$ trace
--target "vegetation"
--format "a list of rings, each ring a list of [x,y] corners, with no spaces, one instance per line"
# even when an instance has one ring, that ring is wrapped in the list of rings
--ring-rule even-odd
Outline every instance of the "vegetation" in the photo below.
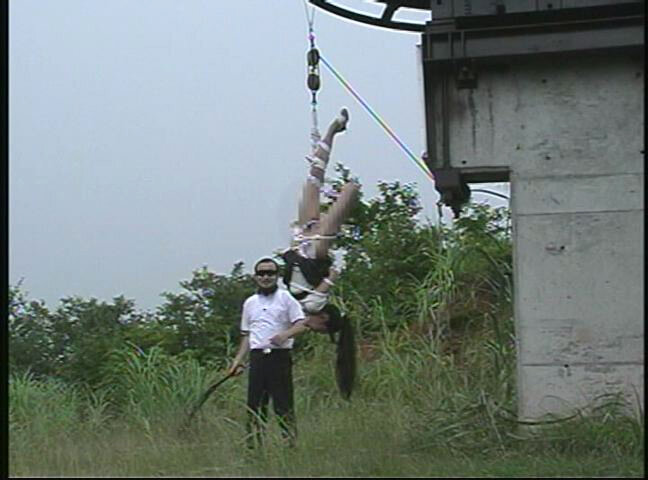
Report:
[[[251,453],[244,448],[246,377],[226,381],[203,407],[188,431],[181,429],[189,406],[222,374],[237,345],[240,306],[254,286],[242,263],[235,264],[229,275],[217,275],[204,268],[196,269],[179,294],[163,293],[164,303],[153,312],[137,312],[133,302],[119,296],[109,303],[69,296],[52,312],[40,301],[29,300],[18,284],[10,288],[9,329],[10,340],[9,467],[11,476],[270,476],[293,477],[338,476],[392,477],[415,476],[644,476],[644,412],[631,413],[624,398],[606,396],[570,419],[552,419],[530,426],[516,421],[515,352],[511,307],[512,289],[510,225],[507,210],[472,204],[451,227],[425,224],[418,219],[420,208],[415,187],[394,182],[379,184],[379,197],[358,204],[341,239],[346,269],[337,286],[334,301],[350,315],[357,333],[359,367],[357,385],[350,402],[342,400],[336,389],[333,371],[335,351],[326,335],[307,335],[297,338],[295,356],[295,389],[299,434],[298,448],[286,450],[272,421],[265,449]],[[339,166],[339,178],[331,181],[332,194],[350,172]]]

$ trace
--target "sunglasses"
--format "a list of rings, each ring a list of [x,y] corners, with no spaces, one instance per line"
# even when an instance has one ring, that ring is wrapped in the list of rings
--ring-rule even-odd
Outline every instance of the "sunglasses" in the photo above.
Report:
[[[257,270],[255,274],[260,277],[267,276],[273,276],[277,274],[277,270]]]

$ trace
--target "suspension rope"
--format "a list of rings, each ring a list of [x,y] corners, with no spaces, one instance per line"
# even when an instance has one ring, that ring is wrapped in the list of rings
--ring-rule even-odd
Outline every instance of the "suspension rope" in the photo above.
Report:
[[[352,95],[387,133],[401,148],[412,161],[434,182],[434,177],[423,160],[416,156],[400,138],[396,134],[393,130],[375,111],[356,91],[333,66],[330,62],[323,57],[315,46],[314,23],[315,8],[313,6],[311,15],[309,17],[306,0],[303,0],[309,32],[310,49],[308,53],[308,86],[311,91],[312,97],[311,103],[312,107],[313,127],[311,131],[311,140],[314,150],[320,137],[319,131],[317,125],[317,104],[316,93],[320,86],[319,68],[318,65],[319,59],[333,75]]]
[[[321,55],[320,59],[327,68],[365,109],[374,119],[391,137],[405,152],[410,159],[414,161],[429,178],[434,182],[434,177],[427,167],[427,165],[408,148],[406,144],[402,141],[400,139],[393,130],[355,90],[333,66]]]
[[[318,125],[317,104],[317,92],[321,86],[319,71],[319,62],[320,56],[315,44],[315,37],[313,25],[314,23],[315,9],[313,6],[311,15],[309,17],[306,0],[303,0],[305,9],[306,17],[308,24],[308,37],[310,48],[307,54],[307,63],[308,67],[307,78],[307,85],[311,93],[311,115],[312,119],[311,136],[311,149],[314,154],[321,136]]]

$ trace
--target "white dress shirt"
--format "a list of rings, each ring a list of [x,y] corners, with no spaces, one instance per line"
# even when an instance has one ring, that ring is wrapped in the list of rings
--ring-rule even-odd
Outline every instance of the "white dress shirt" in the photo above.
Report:
[[[273,294],[267,295],[255,294],[247,298],[243,305],[241,321],[241,332],[249,332],[249,341],[250,349],[276,348],[287,349],[293,348],[294,338],[287,339],[282,345],[274,345],[270,343],[270,338],[279,333],[286,330],[298,321],[305,318],[300,304],[286,289],[278,288]]]

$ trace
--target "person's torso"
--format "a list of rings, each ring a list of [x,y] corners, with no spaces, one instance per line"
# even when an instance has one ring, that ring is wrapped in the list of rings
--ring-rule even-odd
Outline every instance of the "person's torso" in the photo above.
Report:
[[[249,311],[248,319],[249,325],[250,345],[250,349],[276,348],[292,348],[294,341],[293,339],[289,339],[280,346],[270,344],[270,338],[275,335],[291,327],[291,323],[288,299],[283,297],[289,293],[279,289],[270,295],[255,294],[250,300],[248,307]]]

